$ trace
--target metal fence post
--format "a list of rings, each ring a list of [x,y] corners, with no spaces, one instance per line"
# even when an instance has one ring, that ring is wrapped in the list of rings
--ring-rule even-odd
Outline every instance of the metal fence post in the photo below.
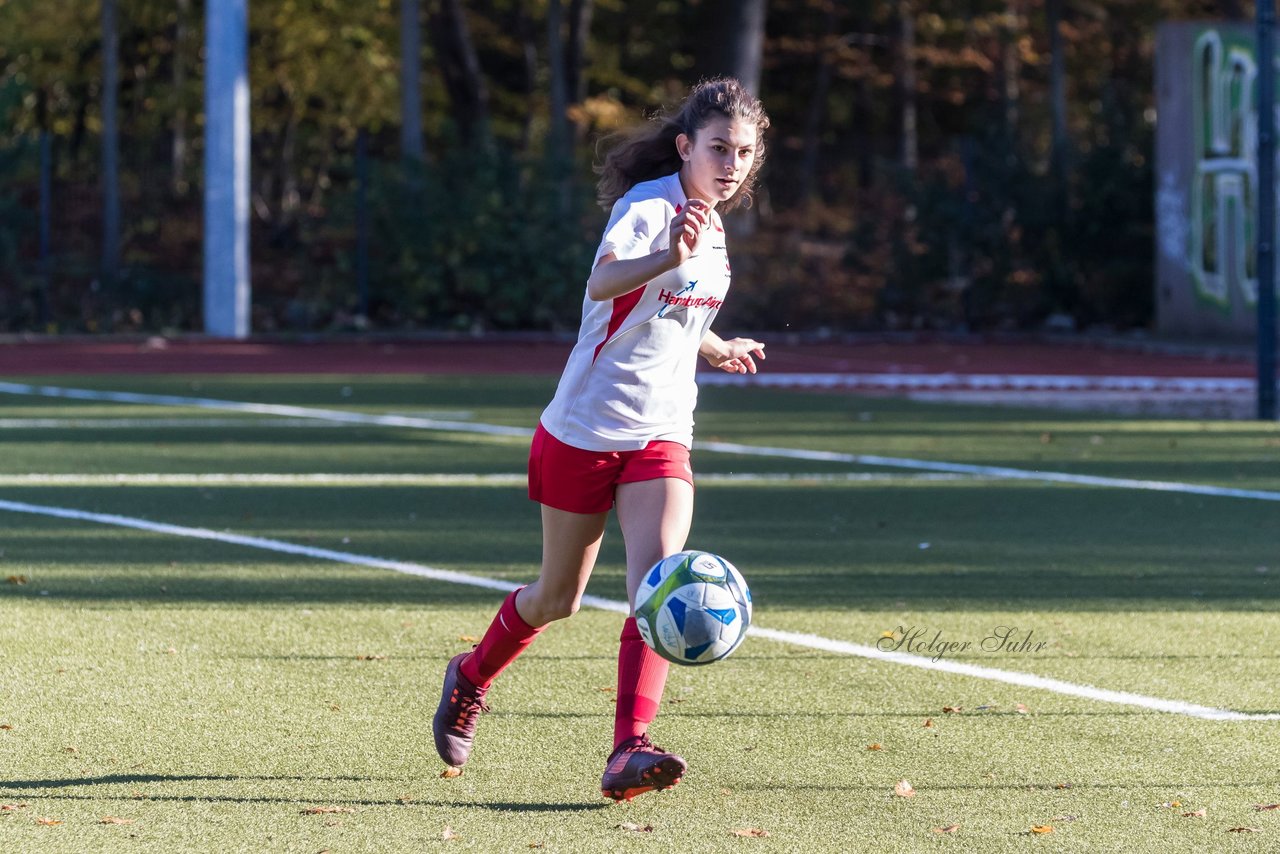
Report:
[[[1256,13],[1258,66],[1259,70],[1257,150],[1258,186],[1258,223],[1257,260],[1258,287],[1256,307],[1257,315],[1257,415],[1260,420],[1274,421],[1276,417],[1276,366],[1275,362],[1276,314],[1275,244],[1276,236],[1275,133],[1275,81],[1276,73],[1274,40],[1275,0],[1259,0]]]

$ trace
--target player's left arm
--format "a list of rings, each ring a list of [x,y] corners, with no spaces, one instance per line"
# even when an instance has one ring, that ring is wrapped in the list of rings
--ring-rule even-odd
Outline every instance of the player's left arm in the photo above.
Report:
[[[765,356],[763,343],[749,338],[734,338],[726,341],[709,329],[699,345],[699,354],[713,366],[731,373],[757,373],[756,359],[763,361]]]

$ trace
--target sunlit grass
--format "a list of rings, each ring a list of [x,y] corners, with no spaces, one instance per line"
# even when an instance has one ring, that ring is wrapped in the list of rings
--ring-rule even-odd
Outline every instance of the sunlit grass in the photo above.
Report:
[[[1207,721],[752,638],[724,664],[673,672],[654,738],[688,758],[692,772],[677,790],[613,808],[596,788],[609,745],[618,615],[590,610],[551,628],[495,687],[473,761],[460,779],[442,780],[428,731],[444,662],[484,630],[502,594],[353,565],[95,524],[0,512],[0,806],[0,851],[150,850],[413,851],[452,845],[476,850],[927,851],[946,844],[970,851],[1072,850],[1142,852],[1275,851],[1280,812],[1253,809],[1280,800],[1277,723]],[[729,555],[753,584],[759,625],[868,646],[915,627],[972,645],[949,659],[1252,714],[1278,712],[1276,502],[981,479],[703,484],[690,544]],[[730,441],[1205,482],[1264,489],[1280,481],[1275,425],[1117,420],[762,391],[704,390],[699,435]],[[0,498],[252,535],[522,582],[537,573],[538,513],[518,485],[349,486],[6,484]],[[524,443],[381,427],[292,429],[249,425],[219,430],[4,430],[3,474],[146,472],[520,473]],[[548,381],[495,378],[100,378],[61,384],[380,411],[466,410],[478,421],[531,427],[549,391]],[[2,397],[0,417],[209,417],[206,411]],[[832,472],[888,470],[698,452],[698,472]],[[621,599],[621,539],[612,527],[590,593]],[[980,642],[1004,626],[1046,645],[1032,650],[984,650]],[[910,780],[915,797],[893,795],[898,780]]]

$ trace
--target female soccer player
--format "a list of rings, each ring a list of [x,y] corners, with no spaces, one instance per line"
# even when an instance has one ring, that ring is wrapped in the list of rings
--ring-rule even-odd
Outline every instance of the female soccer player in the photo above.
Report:
[[[464,765],[471,751],[479,713],[489,711],[483,699],[491,683],[549,623],[575,614],[598,555],[609,509],[615,508],[626,547],[627,589],[633,615],[625,621],[620,640],[613,750],[600,783],[603,795],[616,801],[677,784],[687,768],[685,760],[652,744],[646,733],[659,708],[669,664],[644,643],[634,621],[635,594],[643,574],[663,557],[683,550],[691,524],[694,492],[690,465],[697,356],[730,373],[755,373],[765,345],[749,338],[722,339],[709,329],[731,283],[724,231],[716,208],[731,209],[749,199],[765,150],[763,134],[770,124],[761,103],[732,78],[707,81],[695,87],[677,110],[624,137],[605,159],[598,187],[601,204],[612,211],[586,285],[579,338],[533,439],[529,465],[529,495],[542,504],[543,552],[539,579],[508,596],[478,646],[447,663],[442,699],[432,725],[439,756],[452,767]]]

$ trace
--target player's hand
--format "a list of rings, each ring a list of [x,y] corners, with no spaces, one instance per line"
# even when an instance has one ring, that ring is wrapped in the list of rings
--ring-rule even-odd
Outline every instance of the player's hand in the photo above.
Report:
[[[678,266],[694,255],[703,232],[710,228],[712,208],[709,203],[700,199],[689,199],[687,204],[671,222],[669,238],[669,254],[674,266]]]
[[[753,339],[745,338],[734,338],[723,342],[723,347],[714,352],[704,355],[711,365],[730,373],[753,374],[757,373],[756,359],[765,360],[764,344]]]

